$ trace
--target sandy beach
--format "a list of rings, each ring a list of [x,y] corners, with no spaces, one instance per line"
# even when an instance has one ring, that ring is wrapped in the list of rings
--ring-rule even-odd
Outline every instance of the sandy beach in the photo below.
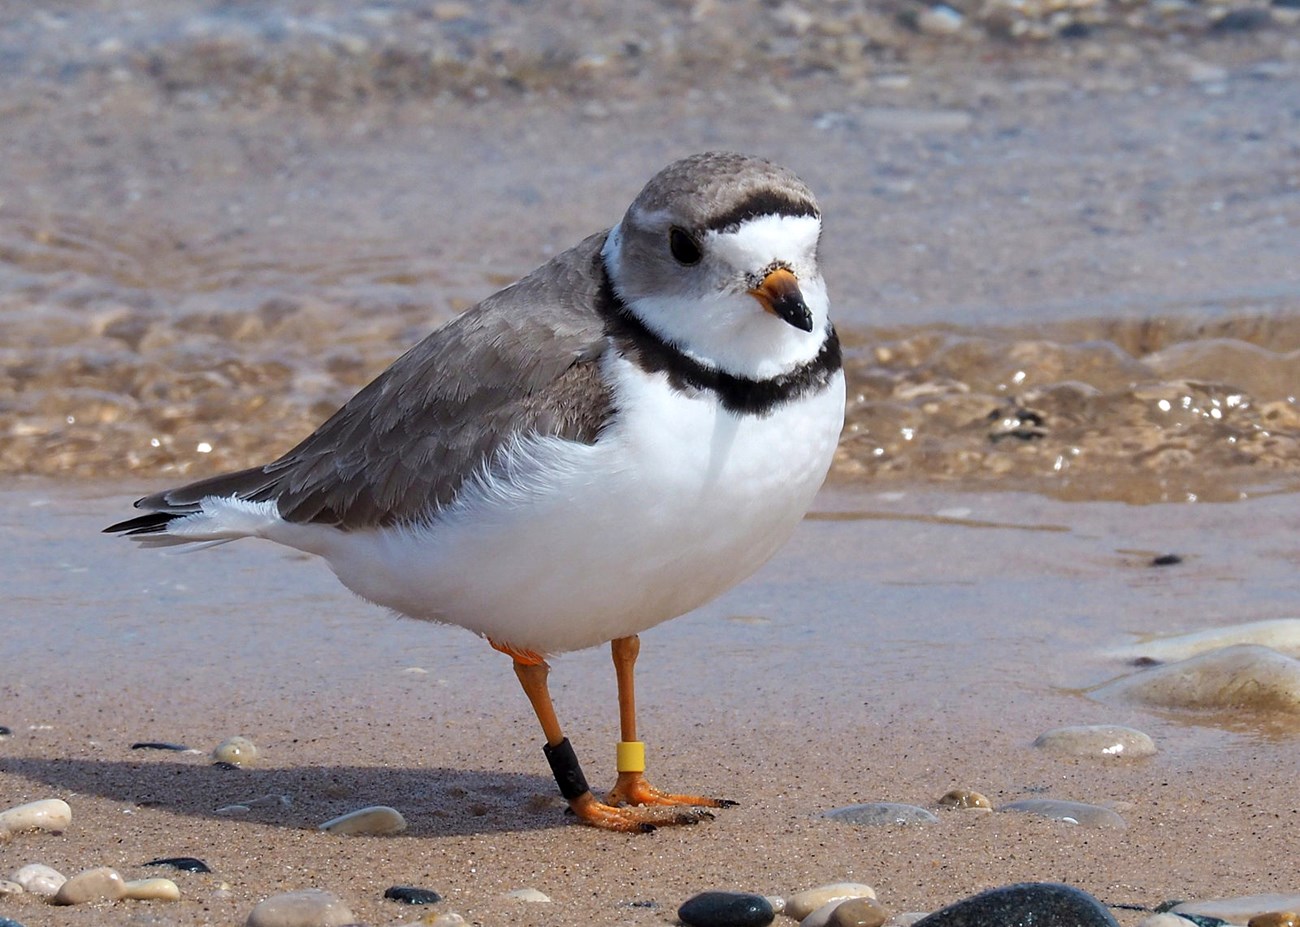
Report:
[[[1298,714],[1284,709],[1159,707],[1105,695],[1098,686],[1143,670],[1117,649],[1158,636],[1295,617],[1300,428],[1295,389],[1300,348],[1299,47],[1291,5],[1062,5],[1064,20],[1022,3],[1014,21],[970,9],[951,35],[896,4],[805,19],[788,3],[737,25],[723,5],[652,4],[602,19],[572,2],[573,32],[526,28],[505,2],[439,12],[284,2],[260,11],[96,4],[1,20],[0,180],[0,714],[0,808],[57,797],[73,808],[68,829],[0,840],[0,881],[28,863],[173,878],[182,900],[53,907],[32,894],[0,895],[0,917],[25,925],[236,925],[266,896],[311,887],[336,893],[362,925],[412,924],[428,913],[382,898],[389,885],[430,887],[471,924],[670,924],[688,896],[715,887],[777,895],[845,878],[871,884],[890,913],[932,911],[983,889],[1023,881],[1061,881],[1090,892],[1130,927],[1168,900],[1296,892]],[[508,660],[466,632],[397,619],[351,596],[313,559],[252,541],[180,556],[140,550],[99,533],[143,493],[280,454],[425,332],[618,216],[647,176],[672,158],[701,148],[743,148],[791,165],[814,187],[826,211],[825,262],[850,377],[849,421],[830,482],[792,543],[754,578],[704,609],[644,634],[638,697],[653,782],[739,801],[700,825],[637,837],[597,832],[566,819]],[[612,785],[617,716],[609,654],[602,649],[557,657],[551,679],[558,709],[593,786]],[[1146,758],[1066,757],[1032,746],[1047,729],[1078,724],[1124,724],[1151,735],[1159,752]],[[1120,814],[1122,830],[937,806],[951,788],[976,789],[996,806],[1033,797],[1089,802]],[[346,838],[318,831],[324,820],[368,804],[397,807],[410,826],[397,836]],[[936,824],[872,827],[828,821],[826,811],[881,800],[933,810]],[[259,746],[255,767],[217,769],[208,753],[234,734]],[[148,860],[199,856],[213,873],[158,871]],[[175,742],[193,753],[131,749],[144,741]],[[552,899],[528,904],[506,894],[527,887]]]

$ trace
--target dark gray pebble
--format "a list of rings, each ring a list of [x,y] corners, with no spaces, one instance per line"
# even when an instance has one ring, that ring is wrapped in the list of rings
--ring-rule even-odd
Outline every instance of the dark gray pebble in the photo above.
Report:
[[[155,750],[179,752],[183,752],[190,749],[184,745],[167,742],[144,741],[131,744],[131,749],[136,750]]]
[[[442,900],[442,896],[437,892],[432,890],[408,886],[392,886],[385,891],[384,898],[390,899],[407,904],[416,905],[434,904]]]
[[[1211,27],[1211,31],[1222,33],[1227,32],[1245,32],[1266,28],[1272,25],[1273,19],[1271,13],[1265,8],[1246,7],[1231,10],[1213,23]]]
[[[216,761],[211,764],[212,767],[225,770],[237,770],[241,768],[239,765],[225,761]]]
[[[0,725],[0,736],[10,736],[12,732],[10,728],[4,725]]]
[[[1180,912],[1175,912],[1177,916],[1194,924],[1198,927],[1229,927],[1230,922],[1221,918],[1211,916]]]
[[[678,911],[678,919],[689,927],[764,927],[773,921],[775,913],[771,903],[761,895],[727,891],[706,891],[692,897],[681,905]]]
[[[201,873],[208,873],[213,872],[203,860],[192,857],[176,857],[174,858],[157,858],[144,863],[145,866],[167,866],[182,871]]]
[[[1182,564],[1182,556],[1171,553],[1156,556],[1151,560],[1150,565],[1154,567],[1161,567]]]
[[[1022,883],[990,890],[963,900],[929,915],[912,927],[1118,927],[1118,923],[1104,906],[1085,892],[1067,885],[1052,883]]]

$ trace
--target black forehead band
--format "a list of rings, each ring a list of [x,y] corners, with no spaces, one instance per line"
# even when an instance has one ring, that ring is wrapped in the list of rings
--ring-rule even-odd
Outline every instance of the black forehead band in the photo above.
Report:
[[[791,196],[782,192],[769,190],[754,193],[726,212],[712,217],[704,226],[704,230],[721,232],[733,230],[744,222],[761,216],[772,215],[795,217],[805,216],[818,217],[819,212],[813,203],[806,199]]]

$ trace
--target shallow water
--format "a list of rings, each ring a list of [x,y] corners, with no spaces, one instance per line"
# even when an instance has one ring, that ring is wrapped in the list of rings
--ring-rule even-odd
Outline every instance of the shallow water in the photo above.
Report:
[[[626,56],[579,62],[548,44],[561,40],[488,4],[481,16],[446,4],[430,19],[403,7],[364,11],[330,3],[119,8],[108,3],[0,21],[4,168],[0,180],[0,472],[82,476],[156,475],[163,481],[261,462],[289,447],[422,334],[595,229],[612,224],[646,177],[673,157],[706,147],[743,147],[791,164],[817,189],[826,211],[825,266],[850,354],[850,420],[834,476],[852,485],[930,481],[1030,489],[1065,498],[1133,501],[1227,500],[1296,485],[1300,348],[1299,50],[1286,30],[1192,45],[1113,38],[969,57],[913,42],[898,59],[830,58],[813,68],[814,43],[781,57],[790,67],[761,69],[744,27],[730,39],[704,11],[695,49],[634,66]],[[567,43],[604,42],[634,25],[670,45],[682,11],[653,3],[648,20],[577,18]],[[446,41],[449,50],[421,82],[408,50]],[[700,48],[733,59],[745,80],[718,79]],[[379,60],[405,63],[373,86],[357,85]]]

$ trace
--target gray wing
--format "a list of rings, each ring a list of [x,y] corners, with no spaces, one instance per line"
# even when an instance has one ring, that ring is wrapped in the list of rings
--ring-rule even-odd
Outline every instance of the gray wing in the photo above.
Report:
[[[512,286],[483,301],[409,350],[298,446],[268,465],[208,479],[141,499],[136,506],[158,512],[109,528],[144,533],[160,530],[169,516],[195,510],[202,498],[217,496],[276,501],[285,520],[361,528],[423,519],[451,501],[467,478],[484,468],[505,443],[519,435],[549,435],[592,444],[609,415],[611,399],[599,375],[598,362],[607,342],[596,306],[604,277],[599,253],[606,233],[592,236]]]

